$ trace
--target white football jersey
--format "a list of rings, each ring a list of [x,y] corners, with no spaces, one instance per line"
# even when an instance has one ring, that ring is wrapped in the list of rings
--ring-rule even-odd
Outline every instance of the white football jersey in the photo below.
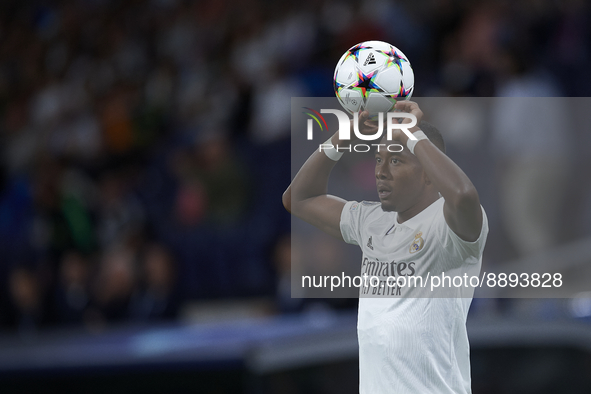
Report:
[[[359,245],[363,253],[361,275],[375,278],[369,286],[362,285],[360,289],[358,324],[360,387],[360,394],[391,393],[402,394],[471,393],[469,347],[466,329],[466,320],[473,293],[473,288],[462,286],[456,287],[445,282],[445,292],[430,292],[429,281],[431,276],[466,277],[479,275],[484,247],[488,232],[487,218],[483,209],[483,223],[479,238],[473,242],[463,241],[448,227],[443,214],[444,199],[440,198],[420,213],[401,224],[397,222],[397,212],[383,212],[380,203],[350,201],[343,208],[340,225],[342,236],[347,243]],[[402,284],[411,277],[422,277],[426,287],[419,290],[396,285],[395,278]]]

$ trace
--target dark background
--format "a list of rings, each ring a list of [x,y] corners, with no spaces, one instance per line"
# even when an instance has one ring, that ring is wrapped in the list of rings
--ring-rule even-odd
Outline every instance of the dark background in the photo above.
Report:
[[[165,325],[189,327],[245,319],[280,319],[285,314],[354,313],[355,299],[337,302],[318,300],[292,301],[281,282],[290,265],[290,217],[281,205],[281,195],[290,181],[290,96],[331,97],[334,65],[346,49],[364,40],[384,40],[402,49],[414,67],[417,97],[588,96],[591,91],[591,7],[585,1],[472,1],[442,0],[403,2],[375,1],[191,1],[171,0],[133,1],[1,1],[0,5],[0,325],[5,341],[0,351],[5,362],[23,349],[40,349],[55,335],[74,332],[75,337],[99,339],[127,326],[142,331]],[[528,152],[530,172],[521,173],[520,151],[492,157],[487,174],[501,181],[514,173],[524,208],[535,206],[524,215],[512,215],[508,185],[479,190],[492,220],[485,264],[500,264],[564,246],[590,235],[591,199],[584,129],[540,137],[549,144],[532,148],[525,137],[512,143]],[[131,362],[129,368],[77,369],[62,365],[56,370],[4,364],[6,390],[68,387],[74,392],[126,391],[135,392],[195,392],[326,392],[339,381],[351,392],[356,392],[356,358],[347,356],[343,360],[254,377],[242,363],[211,367],[199,362],[159,362],[154,370]],[[569,392],[587,392],[583,372],[589,370],[589,357],[582,340],[564,348],[549,339],[525,349],[503,343],[473,348],[474,393],[565,392],[559,382],[571,382]],[[471,318],[491,323],[525,317],[538,322],[587,320],[591,310],[584,296],[582,301],[530,304],[507,300],[475,302]],[[468,171],[477,152],[450,139],[449,154]],[[537,387],[523,370],[534,363],[537,371],[559,370],[554,379]],[[567,146],[554,143],[574,136],[585,141]],[[494,144],[501,136],[485,135],[479,142]],[[517,228],[544,228],[543,232],[511,231]],[[577,257],[584,262],[591,260],[589,254]]]

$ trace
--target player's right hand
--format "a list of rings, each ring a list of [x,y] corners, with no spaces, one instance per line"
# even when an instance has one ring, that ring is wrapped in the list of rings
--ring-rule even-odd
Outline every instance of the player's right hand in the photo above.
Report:
[[[378,129],[378,121],[369,121],[369,111],[365,110],[359,113],[358,124],[358,129],[360,133],[366,135],[366,134],[370,135],[376,133]],[[354,124],[354,117],[351,121],[351,130],[353,130]],[[355,135],[355,133],[352,134]]]
[[[375,135],[378,130],[378,121],[369,121],[369,112],[365,110],[359,113],[358,118],[357,128],[361,134],[368,135]],[[332,140],[333,145],[337,145],[341,147],[347,147],[354,141],[359,139],[354,131],[355,123],[355,117],[350,119],[351,140],[340,140],[338,132],[333,135]]]

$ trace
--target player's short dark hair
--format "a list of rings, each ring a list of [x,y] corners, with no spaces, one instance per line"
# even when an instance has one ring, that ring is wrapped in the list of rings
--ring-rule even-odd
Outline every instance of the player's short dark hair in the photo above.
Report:
[[[429,123],[425,121],[421,121],[419,125],[420,128],[433,144],[438,148],[444,153],[446,152],[445,143],[444,139],[440,132],[436,127]]]

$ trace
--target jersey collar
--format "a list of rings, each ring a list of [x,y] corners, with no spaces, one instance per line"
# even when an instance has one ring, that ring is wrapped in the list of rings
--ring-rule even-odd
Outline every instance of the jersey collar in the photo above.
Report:
[[[433,215],[437,212],[437,208],[443,201],[443,197],[441,197],[435,201],[423,210],[413,217],[409,219],[402,223],[398,223],[398,214],[396,214],[396,226],[402,226],[407,227],[413,229],[417,228],[422,222],[433,217]]]

